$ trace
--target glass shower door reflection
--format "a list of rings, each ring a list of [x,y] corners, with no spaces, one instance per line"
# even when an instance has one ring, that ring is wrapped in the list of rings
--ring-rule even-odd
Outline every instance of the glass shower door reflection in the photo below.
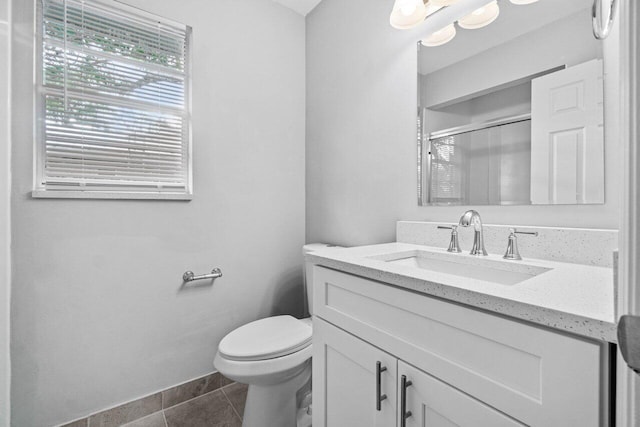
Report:
[[[426,156],[429,163],[428,190],[427,203],[439,205],[497,205],[530,204],[531,164],[531,120],[517,122],[451,135],[434,138],[428,141]]]

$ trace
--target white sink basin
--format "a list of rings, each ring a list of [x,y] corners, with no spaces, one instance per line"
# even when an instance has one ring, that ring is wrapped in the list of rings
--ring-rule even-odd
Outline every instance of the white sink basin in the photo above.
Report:
[[[374,256],[370,258],[397,265],[408,266],[414,268],[490,282],[503,285],[514,285],[551,270],[550,269],[526,264],[520,262],[491,260],[480,257],[472,257],[459,254],[441,253],[422,250],[414,250]]]

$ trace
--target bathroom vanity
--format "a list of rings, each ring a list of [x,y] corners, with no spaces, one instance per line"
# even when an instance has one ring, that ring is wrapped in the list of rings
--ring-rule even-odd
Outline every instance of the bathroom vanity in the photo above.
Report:
[[[313,390],[314,426],[563,426],[610,426],[610,346],[615,340],[613,273],[608,261],[585,249],[584,265],[557,259],[543,243],[523,245],[523,261],[508,261],[495,254],[496,236],[504,232],[501,226],[489,226],[487,244],[490,256],[480,257],[468,255],[468,242],[462,242],[464,253],[456,254],[446,252],[447,237],[436,231],[422,234],[436,237],[441,245],[397,243],[350,248],[325,249],[306,256],[312,267],[314,319]],[[597,237],[587,230],[537,228],[550,240],[560,238],[560,246],[575,238],[608,240],[615,232],[604,231]],[[435,223],[400,223],[397,230],[400,241],[409,229],[434,230]],[[531,253],[547,253],[546,259],[533,259],[526,256]],[[598,250],[606,251],[606,242]]]

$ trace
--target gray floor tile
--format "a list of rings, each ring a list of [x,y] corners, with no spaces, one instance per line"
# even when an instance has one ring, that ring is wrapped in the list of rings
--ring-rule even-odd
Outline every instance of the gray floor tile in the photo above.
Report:
[[[160,392],[155,394],[97,414],[93,415],[89,418],[89,423],[91,427],[116,427],[141,418],[156,412],[162,410],[162,396]]]
[[[173,407],[169,408],[164,411],[168,427],[241,427],[241,420],[236,414],[231,405],[221,390],[218,390]]]
[[[165,419],[162,411],[153,414],[127,424],[126,424],[121,427],[166,427]]]
[[[224,377],[220,373],[215,373],[171,388],[162,392],[163,400],[163,408],[168,408],[210,392],[220,388]]]
[[[220,387],[224,387],[225,386],[233,383],[234,381],[220,374]]]
[[[240,417],[242,417],[244,412],[245,405],[248,387],[248,385],[239,383],[235,383],[230,385],[226,386],[222,389],[225,394]]]

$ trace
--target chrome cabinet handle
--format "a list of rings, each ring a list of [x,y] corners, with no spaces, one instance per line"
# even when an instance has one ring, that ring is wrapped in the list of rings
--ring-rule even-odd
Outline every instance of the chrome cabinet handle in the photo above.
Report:
[[[387,370],[387,368],[382,366],[380,361],[376,361],[376,410],[381,412],[381,404],[383,400],[387,399],[387,394],[381,394],[381,374]]]
[[[412,381],[407,381],[406,375],[402,375],[401,378],[401,418],[400,427],[406,427],[406,419],[412,416],[412,411],[406,411],[406,391],[408,387],[412,385]]]

